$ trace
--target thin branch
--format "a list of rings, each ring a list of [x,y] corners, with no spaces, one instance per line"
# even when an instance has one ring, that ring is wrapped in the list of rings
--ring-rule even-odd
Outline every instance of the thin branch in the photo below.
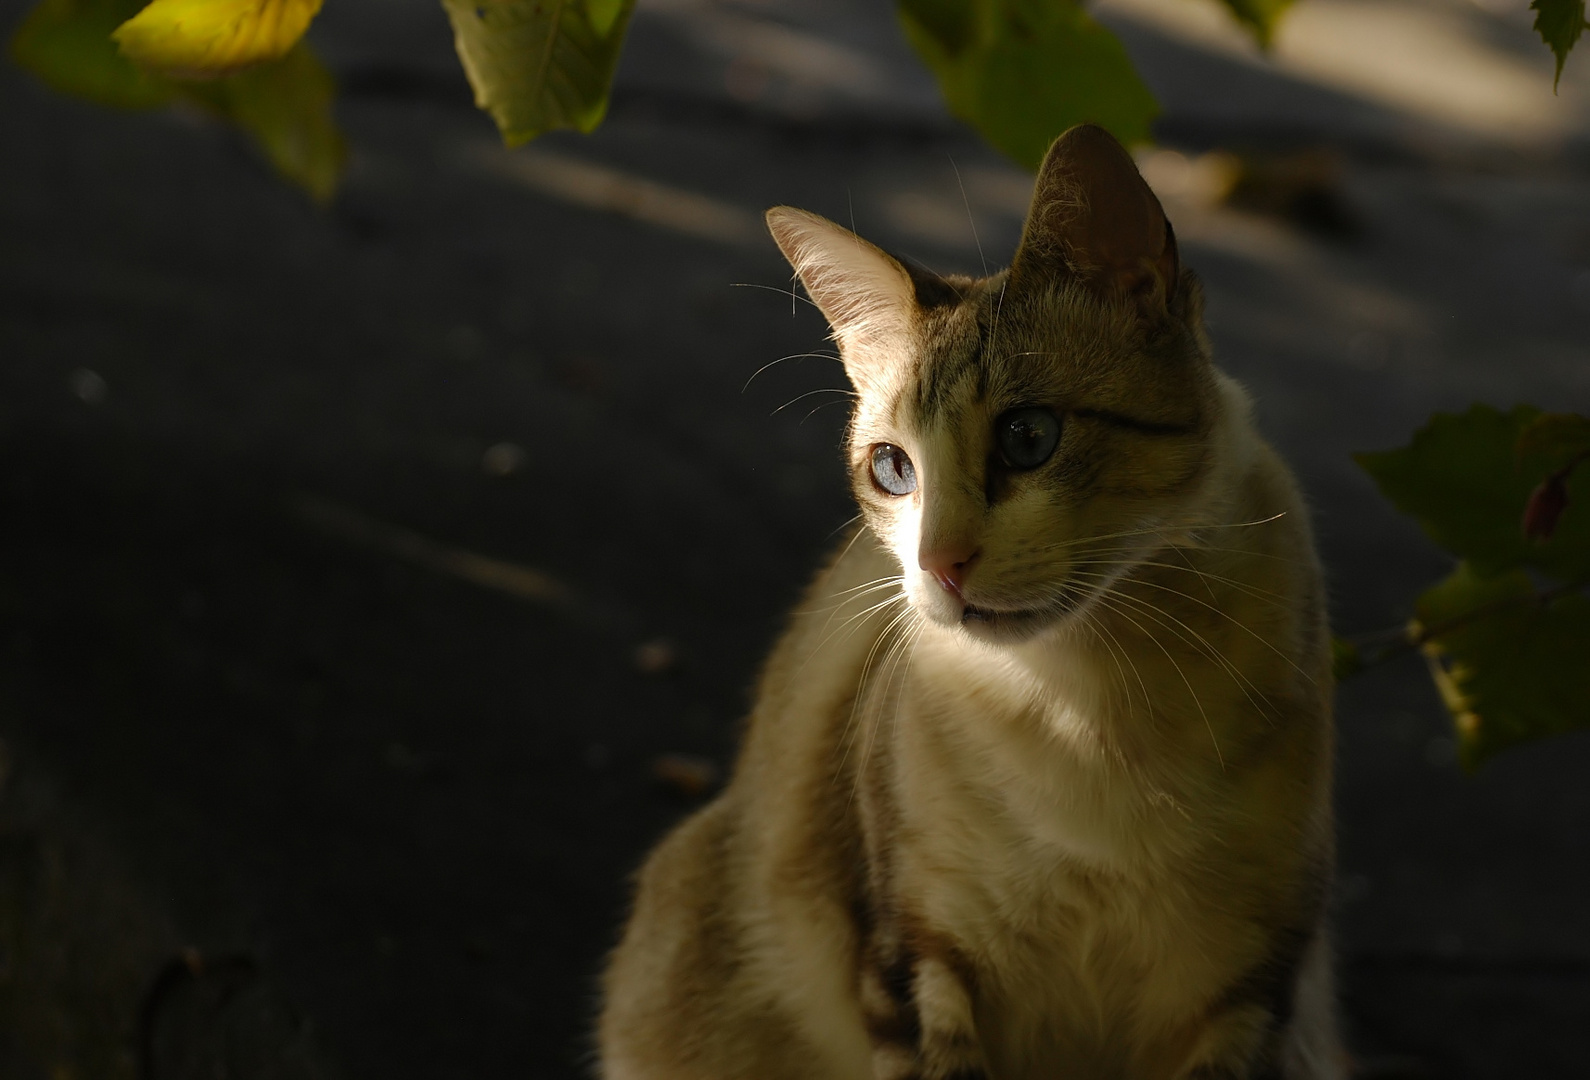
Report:
[[[1583,590],[1590,585],[1590,578],[1580,578],[1533,593],[1526,597],[1508,597],[1482,605],[1450,619],[1413,631],[1413,623],[1366,633],[1357,636],[1374,640],[1395,637],[1393,642],[1375,652],[1360,655],[1356,666],[1348,674],[1353,674],[1412,652],[1477,620],[1508,609],[1531,606],[1544,607],[1564,595]]]

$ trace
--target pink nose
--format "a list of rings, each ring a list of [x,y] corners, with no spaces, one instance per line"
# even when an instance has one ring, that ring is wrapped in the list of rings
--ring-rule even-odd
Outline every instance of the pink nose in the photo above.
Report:
[[[933,575],[943,588],[959,597],[962,592],[964,580],[979,552],[970,545],[959,545],[930,550],[919,551],[919,565],[925,571]]]

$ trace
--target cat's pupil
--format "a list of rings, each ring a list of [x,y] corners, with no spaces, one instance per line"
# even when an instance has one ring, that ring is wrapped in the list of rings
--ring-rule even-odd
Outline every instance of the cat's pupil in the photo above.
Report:
[[[913,465],[906,453],[898,447],[888,444],[879,444],[872,449],[871,466],[873,478],[879,488],[890,495],[902,496],[910,493],[916,489],[916,479]]]
[[[1001,456],[1008,466],[1018,469],[1032,469],[1047,461],[1054,451],[1059,441],[1061,427],[1059,419],[1049,410],[1036,407],[1014,409],[1002,415],[996,423],[996,436]]]

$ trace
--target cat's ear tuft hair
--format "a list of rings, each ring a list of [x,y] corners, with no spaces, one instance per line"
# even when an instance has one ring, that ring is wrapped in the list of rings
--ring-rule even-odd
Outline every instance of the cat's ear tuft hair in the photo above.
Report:
[[[909,271],[898,260],[843,227],[815,214],[783,205],[769,210],[765,216],[771,233],[811,297],[827,319],[848,363],[853,353],[870,345],[885,343],[909,331],[916,302],[916,286]]]
[[[1040,168],[1023,236],[1012,266],[1011,289],[1017,290],[1069,275],[1106,299],[1134,297],[1147,311],[1164,312],[1175,294],[1181,270],[1174,235],[1159,202],[1123,146],[1103,128],[1088,123],[1071,128],[1054,141]]]

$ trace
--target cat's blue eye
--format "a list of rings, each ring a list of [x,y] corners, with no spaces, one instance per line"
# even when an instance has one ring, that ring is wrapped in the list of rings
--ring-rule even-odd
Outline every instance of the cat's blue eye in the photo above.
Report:
[[[871,470],[874,481],[880,489],[890,495],[899,496],[907,495],[916,490],[917,482],[913,464],[905,452],[898,447],[888,444],[878,444],[871,449]]]
[[[995,438],[1001,458],[1011,468],[1024,470],[1035,468],[1049,459],[1059,442],[1061,431],[1061,421],[1049,410],[1037,407],[1026,407],[1012,410],[1000,415],[995,426]]]

